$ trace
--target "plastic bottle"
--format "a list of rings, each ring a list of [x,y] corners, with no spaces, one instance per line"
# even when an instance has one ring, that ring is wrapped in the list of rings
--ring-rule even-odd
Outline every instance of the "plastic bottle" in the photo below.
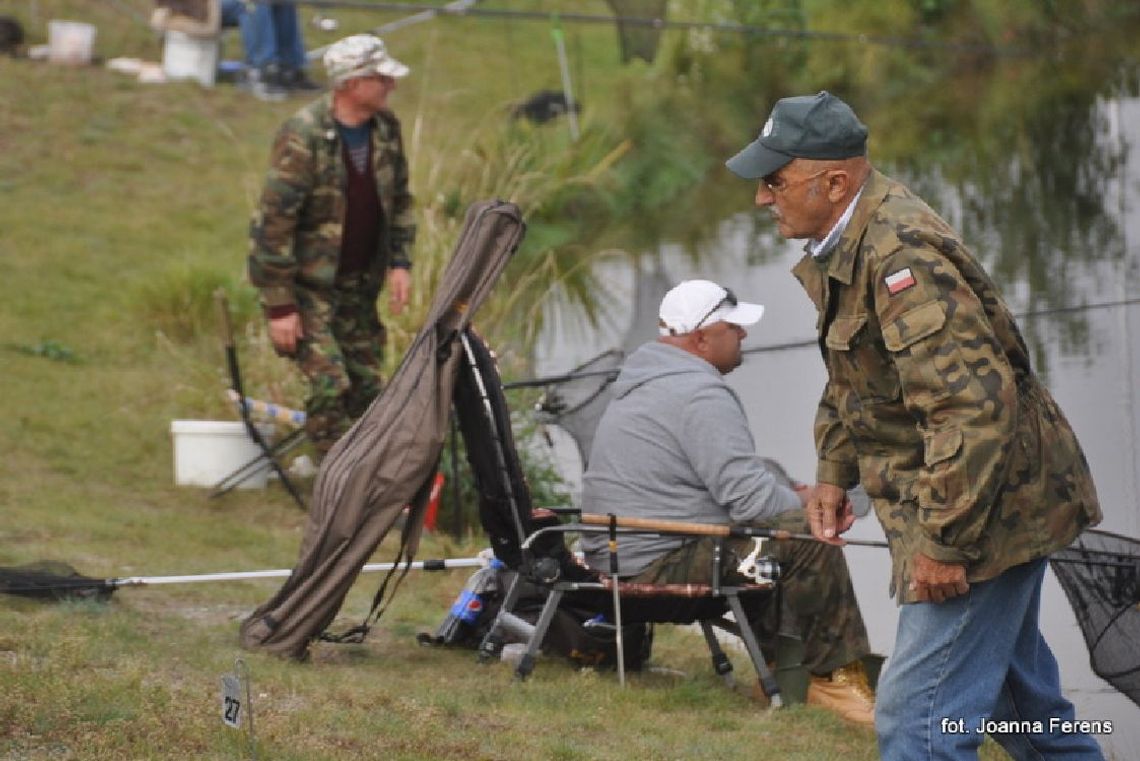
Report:
[[[486,566],[482,567],[470,576],[464,588],[453,603],[446,617],[436,632],[436,638],[442,644],[453,644],[461,641],[472,632],[484,607],[487,595],[498,589],[498,571],[504,567],[502,562],[492,557]]]

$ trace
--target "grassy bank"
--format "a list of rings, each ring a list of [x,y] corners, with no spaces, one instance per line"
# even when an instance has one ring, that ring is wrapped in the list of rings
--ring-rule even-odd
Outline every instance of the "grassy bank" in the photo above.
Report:
[[[267,352],[251,290],[243,282],[246,229],[274,129],[300,102],[265,104],[230,86],[144,85],[99,66],[76,69],[0,58],[0,255],[5,293],[0,306],[0,566],[46,559],[65,560],[91,576],[161,575],[290,567],[305,519],[281,489],[234,493],[218,501],[171,484],[171,419],[233,417],[222,397],[226,374],[209,301],[216,286],[228,289],[239,317],[245,368],[255,394],[286,402],[302,396],[290,366]],[[220,676],[241,656],[252,674],[260,759],[524,759],[729,758],[761,754],[782,759],[875,759],[874,736],[808,708],[764,714],[743,689],[727,690],[711,672],[700,636],[667,628],[659,632],[654,662],[672,671],[634,675],[623,691],[612,674],[580,673],[557,661],[544,661],[529,684],[516,685],[504,666],[478,667],[471,653],[420,649],[413,635],[435,629],[467,573],[410,574],[382,622],[364,646],[317,646],[312,664],[298,665],[238,650],[235,637],[240,619],[276,589],[274,581],[121,589],[110,603],[45,604],[0,598],[0,759],[225,759],[239,756],[241,736],[220,723]],[[622,133],[604,119],[628,93],[611,27],[583,27],[568,36],[586,112],[584,141],[572,148],[560,124],[544,130],[504,126],[510,101],[559,83],[547,26],[488,19],[443,19],[388,37],[392,50],[415,70],[394,103],[404,121],[422,213],[415,309],[391,323],[397,339],[411,334],[431,292],[432,277],[456,233],[463,200],[494,193],[518,199],[539,222],[547,205],[578,188],[581,202],[606,198],[605,170],[622,149]],[[551,217],[536,232],[525,265],[508,273],[501,298],[481,317],[508,346],[523,345],[540,316],[535,306],[552,294],[571,301],[591,288],[584,264],[605,251],[575,242],[578,230]],[[141,22],[151,4],[147,0],[0,2],[28,24],[31,43],[42,42],[48,18],[70,18],[98,24],[97,54],[158,60],[160,44]],[[366,576],[349,596],[338,629],[363,617],[377,580]],[[471,556],[483,543],[432,537],[419,557]],[[337,12],[345,34],[394,19],[393,13]],[[606,14],[602,0],[560,6]],[[335,39],[306,26],[310,47]],[[548,9],[559,4],[517,1],[513,7]],[[513,159],[516,173],[483,171]],[[375,560],[389,560],[395,549],[386,542]],[[738,674],[750,673],[746,658],[736,656]],[[522,350],[504,359],[525,366]],[[515,139],[495,142],[504,129]]]

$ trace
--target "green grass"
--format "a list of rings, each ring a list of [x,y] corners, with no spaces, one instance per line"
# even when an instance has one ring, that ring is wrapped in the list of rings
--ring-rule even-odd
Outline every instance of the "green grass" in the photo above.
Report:
[[[244,275],[246,229],[274,129],[300,103],[263,104],[230,87],[146,86],[100,67],[73,69],[0,58],[0,336],[0,565],[62,559],[91,576],[163,575],[290,567],[306,520],[278,486],[209,501],[200,490],[173,487],[169,422],[182,417],[233,418],[224,400],[225,362],[214,326],[212,291],[224,286],[234,307],[250,391],[293,404],[302,394],[292,367],[269,352]],[[685,675],[635,674],[624,691],[611,673],[578,672],[560,661],[543,661],[528,684],[515,684],[504,665],[476,666],[471,652],[421,649],[413,635],[435,629],[466,576],[460,572],[409,575],[385,616],[364,646],[316,646],[312,663],[301,665],[238,649],[238,622],[277,588],[273,581],[121,589],[109,604],[47,604],[0,598],[0,757],[18,759],[230,759],[241,753],[241,736],[220,722],[220,679],[240,656],[251,671],[260,759],[667,759],[692,758],[874,759],[874,736],[810,708],[764,713],[742,689],[728,690],[712,675],[700,636],[668,627],[660,631],[653,661]],[[415,71],[394,102],[407,132],[422,215],[416,302],[410,314],[391,321],[397,342],[413,333],[460,220],[463,202],[490,191],[515,198],[537,218],[549,213],[546,240],[505,277],[504,295],[480,316],[503,341],[531,339],[542,299],[588,293],[587,260],[600,254],[559,227],[551,203],[604,204],[608,166],[629,148],[600,115],[624,97],[613,29],[586,26],[568,33],[588,111],[583,142],[572,150],[558,127],[499,138],[502,110],[514,97],[559,82],[546,26],[490,20],[444,19],[402,32],[388,43]],[[31,43],[43,42],[46,18],[73,18],[98,24],[98,54],[158,59],[160,44],[127,10],[145,18],[148,0],[40,0],[0,5],[27,23]],[[418,557],[464,557],[482,548],[482,541],[430,537]],[[364,577],[349,596],[337,628],[356,623],[365,613],[378,577]],[[338,13],[345,34],[393,19],[393,14]],[[516,7],[608,12],[603,0],[572,4],[517,2]],[[396,551],[388,540],[374,559],[388,561]],[[310,46],[334,39],[307,28]],[[746,659],[736,656],[738,674],[750,674]],[[507,359],[526,366],[521,347]]]

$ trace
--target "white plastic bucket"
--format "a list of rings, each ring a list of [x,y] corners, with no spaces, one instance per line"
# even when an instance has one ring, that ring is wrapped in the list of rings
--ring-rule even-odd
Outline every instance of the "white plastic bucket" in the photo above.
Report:
[[[194,80],[210,88],[215,84],[218,61],[218,40],[214,37],[205,38],[192,36],[178,31],[167,31],[164,38],[163,61],[163,71],[168,80]]]
[[[50,62],[74,65],[87,65],[92,60],[96,27],[88,23],[62,20],[49,20],[48,25],[48,57]]]
[[[175,485],[212,487],[238,469],[263,455],[261,449],[249,436],[243,423],[239,421],[175,420],[171,422],[174,460]],[[265,488],[270,466],[264,458],[257,468],[250,468],[248,474],[236,487],[245,489]],[[269,442],[274,428],[268,424],[259,424],[258,429]]]

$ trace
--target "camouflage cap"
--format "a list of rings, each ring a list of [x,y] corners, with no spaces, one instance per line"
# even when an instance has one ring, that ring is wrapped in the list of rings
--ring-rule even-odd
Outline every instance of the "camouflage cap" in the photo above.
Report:
[[[868,130],[844,101],[824,90],[815,95],[787,97],[777,102],[757,138],[725,163],[727,168],[742,178],[755,179],[769,176],[796,158],[835,160],[865,155]]]
[[[324,54],[323,61],[329,81],[334,87],[350,79],[378,74],[398,78],[405,76],[409,73],[410,69],[390,55],[381,39],[371,34],[358,34],[340,40],[330,46]]]

